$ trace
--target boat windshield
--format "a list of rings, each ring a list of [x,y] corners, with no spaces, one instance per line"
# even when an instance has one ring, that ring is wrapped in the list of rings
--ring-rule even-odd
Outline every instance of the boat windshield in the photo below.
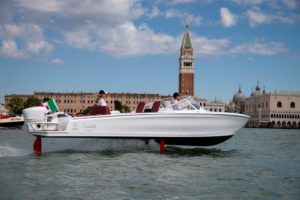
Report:
[[[178,101],[174,101],[169,99],[162,100],[161,107],[160,106],[160,111],[173,110],[200,110],[201,108],[199,104],[195,101],[195,99],[190,96],[186,96],[188,97],[184,97],[182,100]]]

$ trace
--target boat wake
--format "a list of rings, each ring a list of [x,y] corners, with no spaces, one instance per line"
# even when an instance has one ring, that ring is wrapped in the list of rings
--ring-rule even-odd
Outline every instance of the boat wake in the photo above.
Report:
[[[13,147],[7,146],[0,146],[0,157],[15,157],[29,155],[33,153],[29,150],[25,149],[18,149]]]

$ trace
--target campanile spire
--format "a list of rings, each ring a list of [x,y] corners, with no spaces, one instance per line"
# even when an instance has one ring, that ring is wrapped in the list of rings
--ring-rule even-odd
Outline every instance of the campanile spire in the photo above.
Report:
[[[187,95],[194,96],[194,59],[192,44],[189,31],[189,26],[187,22],[186,25],[184,34],[181,47],[180,49],[179,66],[179,93],[182,95]]]

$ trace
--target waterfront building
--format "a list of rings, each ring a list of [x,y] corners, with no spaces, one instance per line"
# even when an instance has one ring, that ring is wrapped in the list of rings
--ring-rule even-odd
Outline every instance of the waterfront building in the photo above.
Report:
[[[95,104],[97,104],[96,99],[97,101],[97,96],[98,92],[34,92],[34,95],[19,95],[13,94],[5,96],[5,102],[6,108],[11,98],[15,97],[19,97],[26,101],[29,97],[34,96],[42,100],[46,98],[51,98],[55,99],[61,111],[65,112],[71,115],[75,115],[80,113],[89,107],[91,107]],[[114,105],[116,100],[129,107],[130,111],[134,111],[141,100],[147,103],[162,99],[170,97],[157,94],[135,93],[108,93],[106,99],[107,103],[111,110],[115,110]]]
[[[189,33],[189,28],[187,23],[183,38],[182,43],[180,50],[179,65],[179,92],[181,95],[185,95],[194,96],[194,62],[195,58],[193,52],[192,44],[191,39]]]
[[[30,97],[34,95],[22,94],[11,94],[9,95],[5,95],[4,99],[5,101],[5,102],[4,104],[7,109],[8,104],[10,101],[12,97],[17,97],[19,98],[24,102]]]
[[[225,112],[226,110],[226,105],[228,105],[220,100],[215,100],[211,102],[207,102],[205,108],[207,111],[216,112]]]
[[[55,99],[58,105],[60,110],[67,113],[71,115],[75,115],[82,112],[89,107],[94,106],[92,105],[96,104],[97,93],[89,92],[38,92],[34,92],[34,96],[35,96],[42,100],[46,98],[50,98]]]
[[[198,96],[196,97],[194,97],[194,98],[198,105],[203,106],[201,107],[206,107],[208,101],[207,100],[207,99],[202,98]]]
[[[262,91],[258,83],[254,91],[247,97],[243,95],[240,88],[238,92],[234,95],[233,100],[234,104],[234,111],[243,113],[252,117],[251,118],[246,126],[251,127],[259,127],[292,128],[300,128],[300,92],[279,92],[267,93],[264,88]]]

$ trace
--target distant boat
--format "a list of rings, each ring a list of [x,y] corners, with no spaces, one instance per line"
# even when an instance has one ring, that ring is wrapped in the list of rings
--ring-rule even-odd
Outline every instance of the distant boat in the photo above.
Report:
[[[0,114],[0,127],[13,127],[22,126],[24,124],[24,120],[23,116],[11,116],[8,114]]]
[[[176,103],[169,101],[160,101],[154,102],[149,110],[144,107],[145,103],[138,108],[136,112],[127,114],[110,112],[106,106],[103,115],[97,115],[78,117],[72,117],[62,112],[57,112],[49,114],[47,109],[43,107],[34,107],[23,110],[23,114],[25,119],[25,123],[29,133],[37,137],[38,150],[41,148],[40,143],[40,137],[73,138],[108,138],[115,139],[120,138],[154,140],[161,143],[161,147],[165,144],[174,145],[209,146],[221,143],[233,136],[237,131],[243,127],[250,118],[249,116],[235,113],[230,113],[210,112],[205,110],[194,102],[192,98],[188,97]],[[178,105],[186,107],[184,109],[178,109]]]

